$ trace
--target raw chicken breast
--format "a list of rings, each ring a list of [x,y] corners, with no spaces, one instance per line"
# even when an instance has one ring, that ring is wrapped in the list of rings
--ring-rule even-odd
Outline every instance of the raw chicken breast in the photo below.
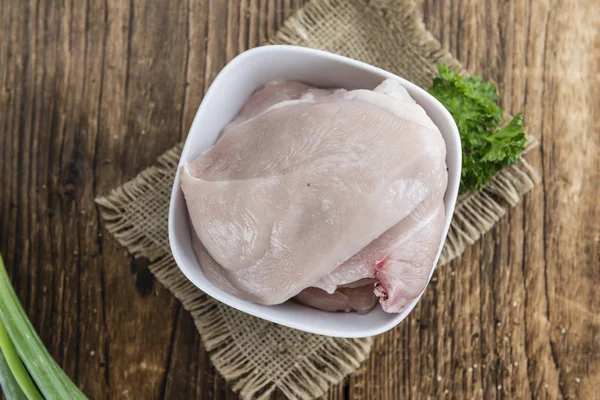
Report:
[[[385,311],[399,312],[424,289],[440,245],[444,219],[443,195],[447,184],[444,141],[437,127],[397,81],[387,80],[373,90],[316,89],[294,81],[268,85],[253,95],[235,120],[226,127],[217,143],[198,159],[182,167],[180,177],[196,239],[195,248],[203,272],[216,286],[243,299],[262,304],[279,304],[296,296],[296,301],[329,311],[370,310],[377,296]]]

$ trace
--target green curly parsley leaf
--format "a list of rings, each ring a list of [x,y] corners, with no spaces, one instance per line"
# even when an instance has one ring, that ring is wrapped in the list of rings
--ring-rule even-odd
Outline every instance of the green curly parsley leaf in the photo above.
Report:
[[[434,81],[428,92],[438,99],[449,111],[455,120],[461,137],[463,152],[463,159],[460,192],[464,192],[480,188],[491,180],[494,174],[503,168],[518,161],[526,143],[525,133],[522,114],[518,114],[503,128],[499,127],[503,117],[503,111],[497,104],[498,99],[495,85],[485,81],[479,76],[463,77],[440,64],[439,69],[439,75]]]

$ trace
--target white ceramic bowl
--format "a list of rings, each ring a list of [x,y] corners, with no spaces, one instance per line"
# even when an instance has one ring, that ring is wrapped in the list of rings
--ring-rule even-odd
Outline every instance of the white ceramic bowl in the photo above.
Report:
[[[314,86],[353,89],[372,89],[388,77],[399,80],[412,96],[424,109],[441,131],[447,146],[448,187],[444,198],[446,213],[444,232],[436,260],[436,264],[449,227],[458,192],[461,164],[461,147],[457,128],[449,112],[434,98],[416,85],[391,73],[367,64],[341,56],[317,50],[292,46],[265,46],[246,51],[235,58],[220,72],[206,94],[197,112],[183,149],[180,164],[193,161],[214,144],[223,128],[234,118],[250,95],[268,82],[294,80]],[[399,314],[387,314],[378,306],[365,316],[354,313],[330,313],[310,308],[290,302],[274,306],[259,305],[240,299],[221,290],[208,281],[199,266],[192,246],[189,220],[178,171],[173,186],[169,214],[169,235],[171,249],[175,260],[186,277],[200,289],[217,300],[246,313],[286,326],[313,333],[339,337],[365,337],[382,333],[397,325],[409,314],[419,300],[414,300],[406,310]]]

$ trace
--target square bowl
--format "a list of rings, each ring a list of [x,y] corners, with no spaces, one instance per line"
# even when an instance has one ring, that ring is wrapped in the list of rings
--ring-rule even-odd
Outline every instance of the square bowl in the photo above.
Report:
[[[266,84],[275,81],[298,81],[315,87],[355,89],[373,89],[385,79],[392,78],[399,81],[439,128],[447,147],[448,186],[444,198],[446,214],[445,224],[438,252],[429,279],[433,273],[449,228],[457,197],[461,170],[461,148],[459,135],[455,122],[444,106],[428,93],[414,84],[389,72],[355,60],[323,51],[293,46],[277,46],[256,47],[239,55],[223,68],[208,90],[197,112],[186,140],[179,165],[195,160],[216,142],[222,129],[235,117],[252,93]],[[175,261],[185,276],[202,291],[221,302],[251,315],[289,327],[313,333],[337,337],[350,337],[354,338],[372,336],[387,331],[402,321],[416,305],[422,294],[401,313],[391,314],[384,312],[379,305],[368,314],[326,312],[290,302],[278,305],[265,306],[240,299],[216,287],[206,278],[198,264],[192,244],[192,233],[186,204],[181,188],[178,168],[172,190],[168,221],[170,245]]]

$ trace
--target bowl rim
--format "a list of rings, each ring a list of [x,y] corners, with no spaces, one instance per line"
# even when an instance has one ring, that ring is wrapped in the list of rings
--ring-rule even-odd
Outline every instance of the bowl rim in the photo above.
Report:
[[[449,112],[437,99],[415,84],[393,73],[366,63],[340,55],[325,51],[311,48],[287,45],[267,45],[246,50],[235,57],[223,67],[211,84],[201,101],[187,135],[178,165],[171,192],[168,219],[169,243],[173,257],[179,269],[190,282],[204,293],[218,301],[245,313],[277,324],[307,332],[335,337],[356,338],[372,336],[388,331],[397,325],[408,316],[419,302],[430,282],[432,275],[437,267],[442,247],[445,242],[457,200],[462,162],[461,142],[457,126]],[[451,196],[451,209],[446,211],[445,224],[441,243],[427,283],[420,295],[412,301],[406,309],[385,323],[367,327],[358,332],[349,332],[338,330],[331,326],[308,326],[300,321],[283,320],[277,317],[261,315],[253,310],[250,302],[236,297],[218,288],[207,288],[192,275],[187,264],[180,256],[180,245],[174,237],[176,213],[179,196],[183,196],[180,186],[180,167],[184,164],[185,155],[188,151],[188,143],[192,133],[197,130],[204,110],[220,84],[221,80],[225,79],[231,69],[251,58],[264,53],[293,52],[298,54],[315,55],[350,65],[369,72],[399,80],[402,85],[425,96],[431,102],[435,105],[447,125],[443,128],[449,131],[458,145],[455,157],[458,168],[454,174],[458,176],[451,181],[449,173],[448,186],[445,193]],[[356,313],[357,319],[362,316]]]

